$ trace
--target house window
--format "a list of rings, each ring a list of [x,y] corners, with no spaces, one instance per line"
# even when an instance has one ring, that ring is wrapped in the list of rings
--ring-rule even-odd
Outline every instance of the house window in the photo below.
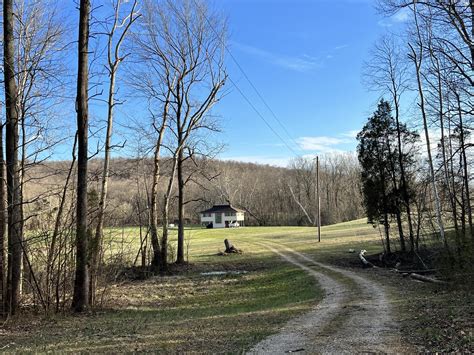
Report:
[[[233,212],[226,212],[225,215],[226,216],[230,217],[235,216]]]
[[[218,224],[222,223],[222,214],[220,213],[216,213],[215,219],[215,223]]]
[[[202,216],[205,217],[212,217],[212,214],[210,213],[203,213]]]

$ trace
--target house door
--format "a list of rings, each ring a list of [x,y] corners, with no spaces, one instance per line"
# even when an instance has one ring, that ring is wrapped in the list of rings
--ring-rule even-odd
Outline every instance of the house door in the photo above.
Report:
[[[215,223],[217,224],[221,224],[222,222],[222,213],[216,213],[215,218]]]

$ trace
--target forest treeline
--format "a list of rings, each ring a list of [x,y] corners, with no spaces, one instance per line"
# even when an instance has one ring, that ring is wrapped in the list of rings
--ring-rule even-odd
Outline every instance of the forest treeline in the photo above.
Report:
[[[200,225],[199,212],[215,204],[229,203],[246,211],[245,225],[263,226],[312,225],[317,224],[317,208],[315,159],[300,158],[292,161],[288,167],[283,167],[214,159],[198,160],[191,164],[185,164],[183,170],[186,177],[192,176],[192,180],[185,186],[186,196],[184,215],[185,225]],[[104,227],[114,227],[146,225],[150,200],[149,194],[154,163],[148,158],[135,159],[115,158],[110,161],[109,193],[107,211],[104,217]],[[325,225],[357,219],[364,216],[361,185],[359,181],[360,170],[357,158],[354,153],[332,153],[320,157],[320,176],[321,224]],[[60,161],[39,165],[30,171],[41,181],[28,187],[26,194],[29,199],[44,197],[29,206],[25,213],[29,230],[48,230],[51,226],[51,221],[61,202],[60,191],[66,180],[70,161]],[[103,160],[94,159],[89,162],[89,187],[88,196],[90,209],[91,223],[96,224],[100,183],[100,173],[103,168]],[[170,203],[169,220],[176,225],[179,221],[177,191],[175,186]],[[163,175],[169,174],[169,164],[163,163]],[[71,184],[67,196],[72,199],[75,185]],[[165,186],[159,186],[159,196],[164,196]],[[159,203],[163,203],[163,197],[159,197]],[[160,216],[157,220],[162,223]]]

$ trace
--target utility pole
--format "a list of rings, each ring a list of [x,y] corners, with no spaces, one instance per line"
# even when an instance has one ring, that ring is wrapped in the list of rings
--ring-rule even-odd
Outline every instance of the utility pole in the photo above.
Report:
[[[322,241],[321,240],[321,225],[320,218],[321,220],[320,206],[320,202],[319,173],[319,158],[320,157],[316,156],[316,189],[317,209],[317,217],[318,237],[318,242]]]

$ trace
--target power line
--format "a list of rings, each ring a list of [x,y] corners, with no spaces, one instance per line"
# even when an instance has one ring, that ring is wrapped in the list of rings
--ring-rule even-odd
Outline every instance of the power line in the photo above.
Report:
[[[263,97],[256,87],[250,79],[242,67],[238,62],[231,52],[227,45],[224,44],[226,50],[243,75],[265,106],[286,134],[289,139],[300,149],[298,144],[297,143],[293,138],[281,121],[274,112]]]
[[[278,119],[274,113],[253,84],[243,70],[243,68],[238,64],[236,60],[233,56],[228,47],[225,43],[220,37],[218,33],[205,13],[203,13],[204,18],[209,26],[219,39],[222,44],[224,48],[234,61],[242,72],[247,80],[268,109],[270,110],[277,121],[283,128],[292,141],[298,146],[295,141],[291,137],[286,129],[283,125]],[[265,124],[283,143],[295,156],[299,156],[291,146],[281,136],[265,118],[246,95],[244,93],[230,76],[227,76],[229,80],[239,93],[250,106],[256,113],[257,115]],[[170,5],[176,13],[180,13],[179,12],[170,1]],[[199,6],[196,0],[192,0],[198,9]],[[190,31],[197,38],[199,37],[192,31]],[[211,59],[216,62],[215,58]],[[186,20],[180,19],[184,22]]]
[[[295,152],[295,151],[281,136],[264,117],[250,100],[229,76],[228,78],[229,80],[234,86],[238,91],[240,94],[252,108],[256,113],[273,133],[280,139],[291,152],[297,156],[299,156],[299,154]]]
[[[286,134],[290,140],[294,143],[296,147],[301,150],[301,149],[297,143],[290,134],[286,128],[280,120],[259,91],[250,79],[243,68],[238,62],[236,58],[235,58],[227,45],[221,37],[205,13],[203,13],[204,18],[212,30],[220,41],[231,58],[252,88],[276,121]],[[229,79],[234,86],[239,92],[241,95],[249,104],[258,115],[272,131],[297,157],[299,154],[295,152],[279,134],[275,130],[244,94],[243,92],[237,85],[229,76]],[[194,0],[196,7],[198,7],[196,0]]]

